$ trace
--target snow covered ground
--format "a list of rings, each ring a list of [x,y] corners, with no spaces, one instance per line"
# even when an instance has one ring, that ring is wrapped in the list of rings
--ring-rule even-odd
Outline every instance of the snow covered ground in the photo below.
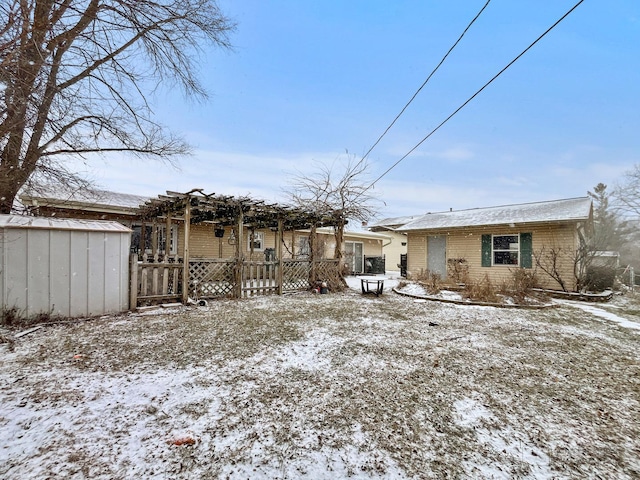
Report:
[[[390,292],[399,279],[390,278],[381,297],[359,295],[360,281],[351,278],[349,292],[324,295],[300,294],[235,301],[215,301],[204,307],[176,308],[45,327],[0,348],[0,478],[128,479],[247,478],[255,479],[416,478],[602,478],[631,479],[640,475],[640,300],[620,296],[608,305],[561,302],[558,307],[540,312],[422,302]]]

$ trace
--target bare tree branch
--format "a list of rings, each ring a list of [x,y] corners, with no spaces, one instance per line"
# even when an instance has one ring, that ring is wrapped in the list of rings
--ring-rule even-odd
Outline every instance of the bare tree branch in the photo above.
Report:
[[[189,153],[189,147],[152,120],[152,113],[147,95],[162,83],[179,86],[188,96],[206,98],[206,93],[196,76],[196,55],[206,43],[225,48],[230,48],[228,35],[236,26],[220,12],[216,0],[3,0],[0,4],[0,152],[0,213],[8,213],[19,190],[33,175],[50,176],[57,181],[67,177],[54,174],[62,163],[56,158],[86,153],[123,152],[159,158],[169,158]]]
[[[339,259],[344,257],[343,247],[344,229],[349,220],[356,220],[365,222],[375,215],[377,206],[379,202],[367,188],[370,184],[368,176],[369,167],[366,162],[358,161],[347,153],[346,160],[330,166],[321,164],[317,167],[317,171],[310,175],[298,174],[292,178],[285,192],[292,204],[298,207],[310,209],[317,212],[329,212],[341,219],[335,230],[336,243],[334,258]]]

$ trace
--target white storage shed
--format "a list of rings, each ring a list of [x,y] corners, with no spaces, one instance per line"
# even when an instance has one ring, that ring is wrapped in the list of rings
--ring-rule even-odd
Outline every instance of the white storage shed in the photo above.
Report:
[[[111,221],[65,219],[11,215],[0,215],[0,297],[2,309],[15,309],[18,316],[28,318],[41,314],[68,317],[92,316],[128,310],[129,268],[128,258],[130,246],[131,230],[119,223]]]

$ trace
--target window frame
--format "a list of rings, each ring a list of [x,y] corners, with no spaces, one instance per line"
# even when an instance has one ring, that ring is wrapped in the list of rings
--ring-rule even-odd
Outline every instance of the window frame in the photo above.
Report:
[[[521,244],[520,233],[510,234],[492,234],[491,239],[491,266],[502,267],[519,267],[521,262]],[[515,237],[517,244],[517,249],[515,250],[510,248],[506,249],[495,249],[495,239],[498,237]],[[517,261],[514,263],[496,263],[496,253],[515,253],[517,256]],[[509,245],[511,245],[515,242],[510,242]]]
[[[265,237],[264,232],[260,231],[249,232],[249,234],[247,237],[247,251],[259,252],[263,252],[265,249]],[[257,243],[259,243],[259,247],[255,247]],[[252,241],[253,243],[253,251],[252,248]]]
[[[309,236],[302,235],[297,237],[298,238],[297,247],[297,256],[303,258],[307,258],[310,256],[311,252],[310,244],[310,240]]]
[[[153,224],[145,223],[145,244],[144,249],[140,244],[141,233],[143,224],[140,222],[132,222],[129,228],[132,229],[130,250],[132,253],[147,254],[152,254],[153,236]],[[157,247],[159,255],[165,255],[165,238],[166,224],[157,223]],[[171,224],[171,239],[169,255],[177,255],[178,251],[178,224]]]

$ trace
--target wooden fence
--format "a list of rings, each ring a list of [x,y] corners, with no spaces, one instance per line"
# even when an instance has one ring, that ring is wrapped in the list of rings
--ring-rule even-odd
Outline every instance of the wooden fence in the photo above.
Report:
[[[244,298],[253,296],[279,294],[309,289],[311,285],[318,281],[327,281],[330,290],[342,290],[342,281],[337,260],[325,260],[313,261],[297,259],[284,259],[280,261],[237,261],[233,259],[193,259],[189,261],[188,286],[189,298],[196,300],[218,298]],[[138,306],[176,301],[182,299],[183,267],[182,261],[168,261],[139,260],[137,254],[132,254],[130,266],[131,272],[130,305],[132,309]]]

